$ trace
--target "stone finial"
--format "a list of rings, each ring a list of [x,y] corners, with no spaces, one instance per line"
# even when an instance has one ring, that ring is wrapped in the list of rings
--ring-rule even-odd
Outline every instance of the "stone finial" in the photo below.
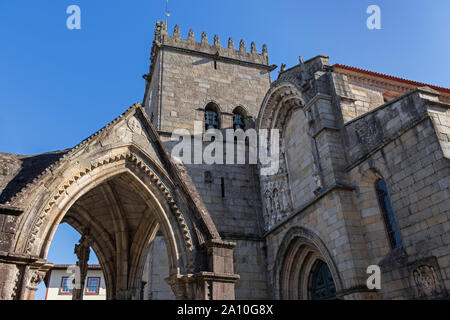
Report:
[[[301,56],[299,56],[299,63],[302,64],[304,63],[303,57]]]
[[[173,35],[173,37],[179,39],[180,37],[180,29],[178,24],[176,24],[174,28]]]
[[[228,42],[228,48],[231,49],[235,49],[235,46],[233,41],[231,37],[229,37]]]
[[[256,46],[254,42],[252,42],[251,45],[251,53],[257,53],[257,51]]]
[[[246,52],[245,44],[243,39],[241,39],[239,45],[239,51],[242,52]]]
[[[188,40],[192,42],[195,42],[195,38],[194,33],[192,29],[190,29],[188,33]]]
[[[219,47],[221,46],[218,35],[214,35],[214,46]]]
[[[268,51],[267,46],[266,44],[263,44],[262,49],[262,54],[267,56],[268,55]]]
[[[154,31],[155,38],[159,38],[158,37],[160,34],[161,30],[161,26],[159,21],[157,21],[155,26]]]
[[[207,36],[205,32],[202,32],[201,39],[201,44],[204,45],[208,44]]]
[[[166,34],[168,33],[167,28],[166,22],[162,21],[161,24],[161,32],[162,34]]]
[[[282,63],[280,68],[280,72],[281,72],[285,71],[286,65],[287,64]]]

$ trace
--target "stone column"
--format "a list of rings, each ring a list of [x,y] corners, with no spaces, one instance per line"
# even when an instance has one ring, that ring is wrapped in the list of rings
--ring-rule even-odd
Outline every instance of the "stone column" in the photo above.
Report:
[[[144,300],[144,295],[145,295],[144,293],[145,287],[147,283],[146,281],[141,281],[140,292],[139,296],[139,300]]]
[[[20,298],[20,292],[18,292],[20,287],[20,282],[22,275],[21,268],[15,264],[9,263],[0,262],[0,300],[15,300]]]
[[[208,265],[208,269],[212,272],[203,273],[202,278],[210,283],[211,286],[210,291],[211,296],[210,299],[215,300],[235,300],[235,282],[239,279],[238,275],[234,274],[233,254],[233,250],[236,245],[234,242],[227,242],[220,240],[209,240],[205,245],[207,249]]]
[[[194,274],[178,275],[170,277],[166,280],[172,288],[177,300],[235,300],[235,282],[239,279],[239,275],[234,274],[233,259],[233,250],[235,243],[229,242],[225,242],[221,240],[209,240],[205,245],[207,253],[208,271],[204,271]]]
[[[26,255],[14,253],[0,252],[0,300],[32,300],[34,299],[38,284],[43,280],[46,274],[53,266],[53,264],[46,261],[35,256]]]
[[[78,260],[76,264],[80,271],[79,275],[81,275],[79,279],[74,278],[75,284],[72,293],[72,300],[82,300],[83,296],[84,286],[88,270],[88,264],[90,253],[90,248],[92,241],[88,231],[83,233],[83,234],[79,241],[79,244],[76,243],[74,252],[77,256]],[[79,283],[76,282],[79,281]]]

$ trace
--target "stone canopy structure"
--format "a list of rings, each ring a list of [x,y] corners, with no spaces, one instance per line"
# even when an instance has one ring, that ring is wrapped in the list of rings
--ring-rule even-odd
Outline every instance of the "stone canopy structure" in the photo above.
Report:
[[[330,65],[327,55],[320,55],[288,69],[282,68],[276,81],[271,82],[270,74],[277,66],[269,65],[267,46],[259,54],[253,42],[248,52],[242,39],[237,50],[231,37],[225,49],[216,35],[210,45],[205,32],[197,43],[191,29],[184,40],[177,25],[171,37],[164,22],[156,24],[149,74],[145,74],[146,88],[142,104],[135,104],[103,128],[73,148],[34,156],[0,153],[0,299],[33,299],[36,287],[52,264],[46,258],[54,233],[61,222],[67,222],[81,233],[88,229],[92,248],[98,257],[105,277],[108,299],[139,299],[144,281],[147,298],[214,299],[425,299],[447,298],[450,286],[450,90],[342,65]],[[177,143],[170,136],[175,129],[194,130],[194,121],[201,121],[220,130],[234,128],[279,129],[279,170],[273,175],[261,175],[262,164],[180,164],[169,155]],[[380,288],[369,288],[367,268],[374,265],[380,267]]]

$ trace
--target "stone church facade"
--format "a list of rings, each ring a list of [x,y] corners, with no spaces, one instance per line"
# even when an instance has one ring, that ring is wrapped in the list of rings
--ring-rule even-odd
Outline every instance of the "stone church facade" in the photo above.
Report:
[[[105,276],[107,299],[446,299],[450,285],[450,90],[342,65],[330,65],[327,55],[320,55],[287,69],[282,65],[277,79],[272,82],[269,74],[277,67],[270,65],[266,45],[259,54],[253,42],[248,50],[242,40],[237,51],[231,37],[225,47],[215,35],[212,45],[204,32],[199,43],[190,29],[187,39],[181,38],[178,25],[170,36],[164,23],[157,23],[143,102],[131,107],[99,131],[73,148],[34,156],[0,153],[0,299],[30,299],[51,264],[46,258],[52,237],[59,223],[67,222],[82,234],[88,232]],[[179,142],[171,138],[174,130],[183,129],[194,132],[194,121],[222,130],[230,128],[279,130],[279,137],[268,135],[266,143],[279,138],[279,171],[263,176],[261,164],[181,164],[169,155]],[[367,288],[368,266],[378,266],[381,272],[379,289]]]

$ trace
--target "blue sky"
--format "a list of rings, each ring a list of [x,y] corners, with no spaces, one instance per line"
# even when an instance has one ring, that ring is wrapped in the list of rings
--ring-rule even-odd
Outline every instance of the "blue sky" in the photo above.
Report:
[[[144,93],[144,81],[141,77],[149,68],[149,57],[155,21],[164,15],[165,0],[106,1],[102,0],[1,0],[0,6],[0,152],[34,154],[73,146],[110,121],[135,102],[141,101]],[[218,34],[223,44],[231,35],[237,44],[242,37],[249,47],[251,41],[255,42],[259,51],[264,42],[268,45],[270,62],[279,65],[283,62],[290,66],[297,64],[299,55],[307,59],[321,53],[329,54],[331,63],[341,63],[450,88],[450,25],[448,21],[450,10],[450,0],[384,0],[305,1],[299,0],[229,0],[225,1],[205,0],[169,0],[169,29],[171,33],[175,22],[180,25],[182,36],[186,37],[189,28],[193,28],[198,41],[202,31],[206,31],[211,43],[214,33]],[[381,7],[382,30],[368,30],[366,26],[366,9],[372,3]],[[81,7],[81,30],[67,30],[66,25],[66,7],[75,3]],[[272,79],[279,73],[275,70]]]
[[[165,0],[108,1],[104,0],[0,0],[0,152],[32,154],[72,147],[116,117],[132,104],[141,101],[144,93],[144,81],[141,76],[147,72],[155,22],[164,17]],[[206,31],[210,42],[217,33],[223,45],[231,35],[236,45],[243,38],[248,49],[254,40],[259,51],[264,43],[268,45],[270,63],[280,65],[285,62],[289,68],[297,63],[300,55],[307,59],[319,54],[329,54],[331,64],[339,63],[450,88],[450,25],[448,21],[450,10],[450,0],[341,0],[317,1],[285,0],[229,0],[225,1],[205,0],[169,0],[169,32],[172,33],[174,24],[179,23],[183,38],[191,27],[198,41],[202,31]],[[80,236],[67,226],[60,226],[50,251],[49,260],[58,263],[73,263],[73,245]],[[381,30],[368,30],[366,26],[366,8],[373,3],[381,8]],[[81,9],[81,30],[66,29],[67,6],[77,4]],[[278,69],[272,73],[272,80],[278,75]]]

